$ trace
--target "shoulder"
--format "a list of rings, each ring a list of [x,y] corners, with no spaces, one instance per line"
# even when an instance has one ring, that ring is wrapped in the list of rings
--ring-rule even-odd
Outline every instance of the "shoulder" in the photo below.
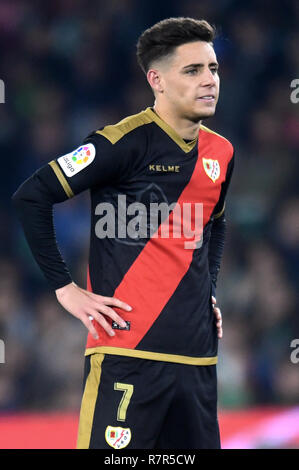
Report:
[[[223,151],[223,149],[225,149],[229,157],[233,157],[234,153],[234,148],[232,144],[228,139],[214,131],[203,125],[200,125],[200,130],[204,136],[208,139],[213,141],[217,146],[219,145]]]
[[[129,116],[116,123],[117,124],[107,125],[104,127],[93,132],[92,135],[96,137],[101,136],[107,140],[113,145],[121,141],[126,141],[134,139],[138,139],[138,136],[144,136],[144,127],[152,122],[146,111],[141,111],[140,113]]]

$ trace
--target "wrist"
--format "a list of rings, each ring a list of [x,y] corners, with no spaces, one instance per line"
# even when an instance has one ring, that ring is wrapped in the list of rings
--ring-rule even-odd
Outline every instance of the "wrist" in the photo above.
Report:
[[[55,290],[56,297],[58,298],[62,298],[65,294],[67,292],[74,286],[76,286],[77,285],[73,282],[72,282],[68,284]]]

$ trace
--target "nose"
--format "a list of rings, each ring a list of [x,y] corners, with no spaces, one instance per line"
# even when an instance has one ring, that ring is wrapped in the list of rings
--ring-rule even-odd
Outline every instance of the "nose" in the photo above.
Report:
[[[215,86],[217,82],[216,81],[216,77],[209,68],[205,68],[204,72],[201,77],[201,86]]]

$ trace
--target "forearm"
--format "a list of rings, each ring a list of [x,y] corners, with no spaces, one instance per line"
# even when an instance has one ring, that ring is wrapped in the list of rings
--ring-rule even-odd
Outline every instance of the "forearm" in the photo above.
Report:
[[[56,196],[51,193],[37,172],[23,183],[13,195],[12,200],[23,228],[25,236],[34,257],[40,268],[44,274],[51,288],[55,290],[60,288],[72,282],[71,276],[58,248],[55,233],[53,218],[53,206],[55,202],[61,201],[61,195]]]
[[[220,270],[220,267],[224,248],[225,240],[226,227],[225,212],[218,218],[214,219],[211,231],[211,235],[209,243],[209,269],[212,282],[212,294],[216,297],[216,290],[218,274]]]

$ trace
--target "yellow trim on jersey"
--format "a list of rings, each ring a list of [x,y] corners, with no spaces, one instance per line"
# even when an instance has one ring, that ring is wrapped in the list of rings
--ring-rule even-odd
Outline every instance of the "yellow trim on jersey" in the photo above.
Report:
[[[192,141],[188,143],[178,135],[176,131],[157,115],[152,109],[153,108],[148,107],[143,111],[139,113],[125,118],[118,123],[114,125],[110,125],[106,126],[101,130],[96,131],[96,133],[102,135],[106,138],[113,144],[119,141],[122,137],[138,127],[155,122],[177,145],[186,153],[192,150],[195,146],[197,142],[197,138]]]
[[[214,134],[226,140],[227,140],[226,138],[214,131],[203,125],[200,125],[200,129],[206,131],[206,132]]]
[[[214,215],[214,219],[216,219],[220,217],[224,212],[225,208],[225,202],[224,205],[221,211],[218,213]]]
[[[90,371],[86,381],[81,405],[79,423],[77,445],[77,449],[89,449],[92,428],[95,408],[101,376],[102,367],[102,363],[104,359],[104,354],[96,354],[90,357]]]
[[[52,160],[54,161],[49,162],[49,164],[53,170],[62,186],[67,196],[70,198],[74,197],[74,194],[72,190],[64,176],[59,166],[55,160]]]
[[[145,110],[139,113],[125,118],[118,123],[114,125],[107,125],[101,130],[96,131],[96,133],[102,135],[108,139],[112,144],[114,144],[119,141],[122,137],[138,127],[147,124],[151,123],[153,120],[145,114]]]
[[[176,131],[163,120],[158,116],[158,114],[149,107],[145,110],[146,115],[154,121],[161,128],[166,132],[169,136],[185,153],[189,152],[194,148],[196,144],[198,139],[197,138],[188,143],[184,141],[184,139],[179,136]]]
[[[193,365],[213,365],[217,363],[218,357],[192,357],[180,355],[168,354],[162,353],[158,353],[147,351],[133,349],[121,348],[105,346],[100,346],[92,348],[87,348],[85,352],[85,356],[92,355],[96,353],[100,353],[116,355],[147,359],[159,361],[170,362]]]

